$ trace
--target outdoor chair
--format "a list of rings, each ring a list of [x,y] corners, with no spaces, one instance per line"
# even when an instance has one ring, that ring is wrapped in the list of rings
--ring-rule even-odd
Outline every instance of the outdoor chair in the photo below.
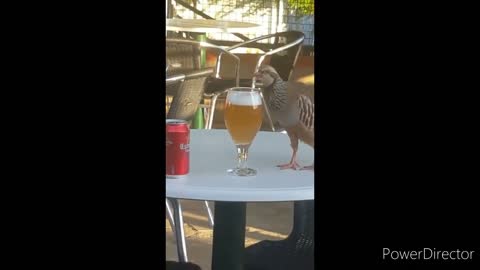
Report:
[[[291,77],[303,44],[304,38],[304,33],[297,31],[286,31],[259,37],[228,47],[227,50],[231,52],[235,49],[240,48],[254,48],[262,50],[264,52],[257,61],[253,74],[257,73],[261,65],[264,64],[266,57],[271,56],[269,64],[275,68],[284,81],[288,81]],[[207,119],[207,128],[210,129],[212,128],[216,102],[219,96],[225,92],[219,91],[228,88],[233,87],[234,83],[233,79],[219,79],[217,75],[215,78],[210,78],[204,94],[212,96],[212,105]],[[239,82],[240,86],[255,87],[255,76],[251,79],[244,79]],[[270,116],[269,109],[264,101],[264,106],[269,123],[274,132],[275,128]],[[258,41],[268,40],[274,38],[274,44],[259,43]],[[209,42],[213,42],[219,45],[226,45],[227,43],[220,41],[209,40]],[[221,62],[222,54],[218,57]]]
[[[213,69],[200,69],[200,45],[195,43],[190,43],[180,42],[173,40],[167,40],[166,45],[166,61],[167,69],[166,73],[167,77],[165,91],[167,95],[174,96],[167,114],[167,118],[181,119],[188,121],[192,120],[202,99],[205,88],[206,79],[213,73]]]
[[[166,82],[166,94],[174,96],[167,114],[167,119],[179,119],[188,121],[192,120],[196,112],[203,97],[203,95],[207,78],[213,74],[213,69],[202,69],[181,73],[183,74],[167,75]]]
[[[165,91],[167,95],[172,95],[173,99],[167,114],[167,119],[180,119],[188,121],[192,120],[204,96],[203,95],[207,79],[213,75],[218,76],[220,63],[218,61],[215,68],[209,68],[201,67],[200,57],[202,48],[211,48],[216,49],[233,57],[237,63],[236,67],[237,81],[239,77],[238,75],[240,62],[238,57],[222,48],[208,43],[185,39],[166,39],[166,62],[167,66],[166,73],[167,74]],[[169,199],[172,206],[171,208],[167,199],[166,206],[169,221],[176,238],[179,261],[184,262],[188,261],[183,225],[184,226],[180,201],[175,199]],[[214,223],[212,212],[207,201],[205,201],[205,206],[207,210],[210,225],[213,227]]]
[[[286,239],[278,241],[273,241],[265,240],[248,247],[245,250],[245,270],[314,270],[314,201],[298,201],[294,203],[294,220],[292,232]]]
[[[186,242],[184,230],[183,213],[181,205],[179,200],[171,198],[170,199],[166,198],[166,204],[167,216],[171,227],[174,234],[177,245],[177,255],[180,262],[188,262],[188,259],[186,246]],[[207,201],[204,201],[208,214],[209,224],[213,229],[214,223],[213,215]]]
[[[236,63],[234,72],[236,77],[233,86],[238,86],[239,80],[240,59],[237,56],[218,46],[206,42],[202,42],[186,39],[166,39],[166,57],[167,67],[171,67],[167,71],[167,79],[169,75],[174,75],[185,74],[185,76],[191,76],[199,79],[198,72],[205,75],[208,71],[213,71],[205,77],[218,78],[219,76],[221,61],[220,56],[217,60],[215,68],[211,68],[201,67],[201,62],[200,57],[202,48],[212,48],[221,52],[220,55],[227,54],[233,58]],[[170,95],[178,90],[174,87],[167,85],[166,93]],[[210,95],[206,93],[205,97],[210,97]],[[192,71],[196,71],[192,75]]]

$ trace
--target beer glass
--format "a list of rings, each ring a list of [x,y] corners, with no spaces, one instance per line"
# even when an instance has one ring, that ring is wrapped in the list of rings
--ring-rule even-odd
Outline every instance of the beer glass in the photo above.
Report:
[[[262,108],[262,98],[258,89],[246,87],[235,87],[227,90],[227,94],[224,119],[226,127],[237,149],[238,159],[236,168],[227,170],[230,175],[241,176],[252,176],[256,175],[256,170],[247,167],[248,150],[252,142],[261,126],[263,113]]]

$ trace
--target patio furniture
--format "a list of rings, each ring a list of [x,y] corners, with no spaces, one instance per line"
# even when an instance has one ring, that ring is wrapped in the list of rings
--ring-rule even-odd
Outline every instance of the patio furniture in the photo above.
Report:
[[[187,252],[185,235],[184,230],[183,213],[181,205],[179,200],[173,198],[169,199],[167,197],[166,204],[167,216],[171,227],[176,239],[178,260],[181,262],[188,262],[188,257]],[[214,218],[210,209],[208,201],[204,201],[207,210],[209,223],[213,229],[214,223]]]
[[[207,78],[213,74],[213,69],[200,69],[180,74],[167,76],[166,81],[166,93],[174,96],[167,115],[167,119],[180,119],[188,121],[192,120],[196,112],[203,97],[203,95]]]
[[[190,74],[190,78],[196,78],[203,77],[203,75],[213,75],[218,78],[220,70],[221,60],[219,57],[214,69],[208,68],[201,68],[200,57],[201,48],[212,48],[221,52],[221,54],[227,54],[233,58],[236,62],[235,69],[236,78],[235,81],[235,85],[238,85],[239,79],[240,60],[237,56],[218,46],[204,42],[200,42],[192,40],[180,39],[167,39],[166,53],[167,65],[173,67],[168,69],[167,74],[167,79],[169,74],[193,72],[192,71],[198,71]],[[167,84],[167,94],[174,92]],[[181,78],[171,78],[166,81],[183,79]],[[205,74],[211,70],[216,73]],[[205,82],[203,81],[202,87]],[[202,89],[206,89],[203,86]]]
[[[174,31],[181,31],[193,33],[200,33],[204,35],[196,37],[203,41],[204,41],[205,37],[205,33],[217,32],[225,32],[232,33],[245,31],[245,29],[249,29],[261,26],[253,23],[219,20],[209,19],[188,19],[168,18],[166,21],[166,30],[171,32]],[[208,111],[210,111],[212,106],[207,107]],[[237,78],[239,73],[240,72],[235,72]],[[210,94],[205,97],[210,97]],[[238,82],[236,85],[238,86]],[[218,77],[218,71],[217,74]]]
[[[245,270],[295,270],[299,269],[306,270],[314,270],[314,201],[298,201],[294,203],[294,221],[292,231],[286,239],[278,241],[271,241],[267,240],[259,242],[245,249]]]
[[[166,207],[167,215],[170,225],[174,234],[175,233],[177,232],[173,229],[174,227],[175,222],[174,220],[173,211],[171,206],[167,198],[166,200]]]
[[[170,199],[210,200],[215,202],[215,223],[213,236],[212,270],[242,270],[245,248],[246,202],[302,201],[314,199],[314,171],[307,171],[279,170],[275,165],[289,158],[291,150],[288,143],[289,139],[287,135],[281,133],[265,132],[258,133],[250,148],[248,162],[250,166],[257,169],[257,175],[253,177],[235,177],[227,174],[227,170],[234,166],[236,153],[235,146],[227,130],[191,130],[190,157],[190,174],[184,179],[166,179],[166,196]],[[314,150],[306,145],[300,143],[298,162],[308,164],[313,160]]]
[[[185,235],[184,230],[183,215],[182,208],[180,203],[178,199],[172,198],[167,198],[166,201],[167,209],[170,209],[169,204],[172,204],[173,212],[173,225],[170,219],[171,225],[170,223],[172,229],[175,236],[177,247],[178,260],[183,263],[188,262],[188,258],[187,253]]]
[[[180,31],[200,33],[239,33],[260,26],[259,24],[231,21],[208,19],[175,19],[166,19],[166,29],[169,31]],[[239,70],[235,70],[236,79],[228,83],[228,87],[224,87],[220,85],[220,87],[208,87],[209,91],[205,92],[205,97],[211,98],[211,105],[207,107],[208,114],[207,115],[207,123],[206,128],[211,129],[212,127],[214,112],[218,97],[224,93],[227,88],[239,86]],[[218,58],[215,78],[219,79],[219,75],[222,52]],[[268,109],[265,104],[264,106],[270,123],[272,123]],[[273,124],[271,129],[274,129]]]
[[[275,68],[284,81],[288,81],[293,73],[293,70],[298,59],[304,39],[304,35],[302,32],[294,31],[287,31],[258,37],[229,47],[227,50],[231,52],[235,49],[240,48],[256,48],[264,51],[264,52],[257,61],[254,71],[254,75],[258,71],[261,65],[264,64],[266,57],[271,56],[270,65]],[[208,129],[212,128],[215,109],[217,98],[224,92],[218,90],[233,87],[233,79],[215,79],[219,76],[215,78],[210,79],[207,87],[205,91],[205,95],[212,95],[212,106],[207,119]],[[240,86],[255,87],[255,75],[252,79],[242,80],[240,82]],[[275,131],[274,124],[271,119],[268,107],[264,101],[265,109],[272,131]],[[274,42],[273,45],[268,45],[264,43],[259,43],[258,41],[266,40],[274,38]],[[220,42],[216,45],[227,45]],[[218,42],[220,41],[209,40],[209,42]],[[221,62],[222,53],[219,56]]]
[[[173,100],[167,115],[167,119],[180,119],[190,121],[194,116],[202,100],[205,87],[206,79],[213,75],[218,75],[220,65],[218,61],[215,68],[201,68],[200,61],[200,54],[201,48],[213,48],[229,55],[237,61],[236,72],[238,79],[239,65],[239,60],[237,56],[217,46],[204,42],[198,42],[193,40],[175,39],[166,39],[166,61],[167,63],[166,94],[173,95]],[[179,259],[182,263],[188,261],[185,239],[183,229],[183,221],[180,201],[175,200],[171,200],[172,208],[166,200],[166,207],[170,224],[176,236]],[[214,224],[212,212],[207,201],[205,201],[205,207],[207,211],[209,223],[213,228]]]
[[[167,76],[166,95],[179,96],[177,92],[179,88],[180,82],[184,82],[185,76],[192,75],[189,79],[194,79],[196,71],[201,73],[200,60],[200,45],[196,43],[177,42],[177,41],[167,39],[166,46],[166,54]],[[189,80],[185,83],[184,87],[188,89],[194,87],[197,89],[192,93],[189,91],[182,91],[186,94],[195,96],[195,107],[190,102],[190,109],[197,109],[202,99],[203,90],[205,89],[205,79],[196,77],[198,78],[195,80]],[[205,78],[212,74],[208,69],[202,70],[211,74],[206,74]],[[195,114],[191,115],[188,115],[188,120],[191,121]],[[200,95],[195,95],[198,91],[202,91]],[[176,114],[173,110],[172,114]],[[189,102],[183,104],[188,104]]]

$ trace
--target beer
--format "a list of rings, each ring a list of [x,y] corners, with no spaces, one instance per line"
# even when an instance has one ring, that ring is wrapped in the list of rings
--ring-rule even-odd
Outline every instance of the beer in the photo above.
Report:
[[[235,87],[227,90],[228,94],[227,95],[224,120],[227,128],[237,149],[237,167],[227,170],[228,174],[234,176],[255,176],[258,172],[254,169],[247,167],[248,150],[251,144],[262,124],[262,99],[259,90],[246,87]]]
[[[262,122],[262,101],[259,93],[252,91],[233,91],[228,93],[225,110],[225,124],[233,140],[236,145],[250,145],[261,126]]]

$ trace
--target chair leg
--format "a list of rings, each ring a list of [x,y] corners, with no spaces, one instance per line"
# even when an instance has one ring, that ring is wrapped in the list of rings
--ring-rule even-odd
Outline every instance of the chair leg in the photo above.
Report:
[[[175,231],[177,246],[177,251],[179,262],[188,262],[185,235],[184,230],[183,215],[181,206],[180,202],[176,199],[170,199],[170,203],[171,202],[174,209],[174,215]]]
[[[214,94],[211,99],[211,103],[208,116],[207,128],[205,129],[212,129],[214,116],[216,106],[216,102],[220,94]]]
[[[208,214],[208,218],[210,226],[213,228],[214,226],[214,219],[210,206],[209,208],[209,204],[208,201],[205,201],[205,206]]]
[[[172,210],[169,202],[167,198],[166,201],[166,208],[169,222],[173,232],[175,233],[174,227],[176,226],[173,224],[175,224],[174,219],[173,212]]]
[[[263,106],[267,115],[268,120],[273,132],[275,132],[275,128],[272,120],[271,117],[267,103],[266,103],[262,92],[260,92],[260,95],[262,99],[262,102],[264,106]]]

